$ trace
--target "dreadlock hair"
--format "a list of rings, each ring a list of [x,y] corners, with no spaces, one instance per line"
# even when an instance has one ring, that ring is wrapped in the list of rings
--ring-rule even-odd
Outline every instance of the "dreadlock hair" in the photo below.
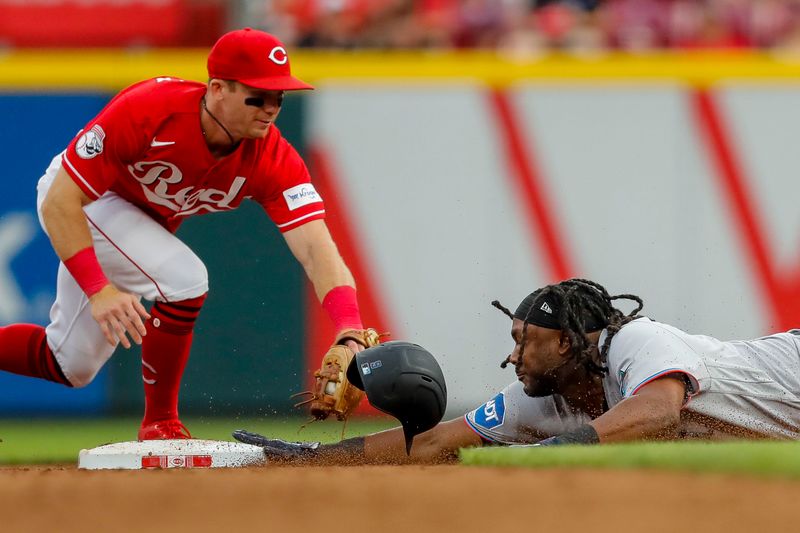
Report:
[[[588,279],[574,278],[538,289],[525,298],[514,315],[496,300],[491,303],[509,317],[523,319],[523,326],[520,357],[522,356],[526,342],[527,325],[531,323],[552,329],[561,329],[570,341],[572,356],[575,360],[584,364],[590,372],[603,376],[608,373],[608,368],[603,364],[607,359],[607,353],[613,338],[624,325],[639,317],[638,313],[643,309],[643,302],[641,298],[632,294],[610,295],[602,285]],[[600,365],[596,364],[592,357],[595,347],[586,334],[603,328],[607,329],[607,336],[600,350]],[[612,301],[622,299],[634,301],[637,305],[634,310],[627,314],[614,307]],[[552,317],[540,314],[545,306]],[[506,358],[501,367],[505,367],[510,359]],[[545,318],[544,322],[536,318],[539,314]]]

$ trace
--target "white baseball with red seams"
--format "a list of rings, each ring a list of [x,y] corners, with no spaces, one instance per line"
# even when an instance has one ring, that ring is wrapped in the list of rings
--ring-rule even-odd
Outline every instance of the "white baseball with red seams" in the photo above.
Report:
[[[97,257],[108,279],[118,288],[150,300],[177,301],[198,297],[208,291],[207,271],[201,260],[172,233],[187,216],[236,209],[245,198],[259,202],[282,233],[325,216],[324,204],[311,183],[305,163],[273,124],[264,138],[245,138],[230,155],[217,160],[209,150],[200,127],[201,100],[207,88],[204,84],[171,78],[159,78],[138,83],[122,91],[80,132],[63,153],[55,157],[38,185],[38,206],[41,218],[41,205],[59,168],[63,168],[78,186],[94,201],[83,208],[88,220]],[[58,272],[57,298],[51,310],[51,322],[47,328],[47,340],[66,377],[75,387],[88,384],[114,351],[92,317],[87,298],[62,263]],[[303,191],[302,201],[296,199],[297,191]]]

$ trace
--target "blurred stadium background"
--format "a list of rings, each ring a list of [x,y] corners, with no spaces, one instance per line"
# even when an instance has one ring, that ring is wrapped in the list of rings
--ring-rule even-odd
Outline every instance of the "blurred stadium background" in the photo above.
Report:
[[[747,337],[799,325],[800,281],[796,174],[800,168],[800,0],[613,0],[601,1],[467,0],[0,0],[0,107],[4,194],[0,195],[0,321],[45,323],[53,294],[57,260],[35,218],[35,184],[51,158],[121,87],[147,77],[165,75],[204,80],[207,48],[226,30],[249,25],[273,32],[299,51],[292,56],[295,73],[318,86],[317,92],[289,97],[278,125],[305,156],[329,208],[329,224],[358,281],[366,323],[423,345],[441,359],[450,392],[450,416],[476,406],[515,377],[498,365],[511,348],[507,319],[488,305],[495,297],[511,307],[537,286],[573,275],[595,278],[614,292],[632,292],[644,297],[646,314],[692,331],[728,338]],[[189,220],[179,233],[209,265],[212,286],[182,390],[182,413],[204,417],[285,417],[292,413],[289,395],[302,389],[333,333],[278,233],[255,205],[232,213]],[[142,405],[138,352],[120,349],[94,383],[79,391],[0,373],[0,417],[136,416]]]

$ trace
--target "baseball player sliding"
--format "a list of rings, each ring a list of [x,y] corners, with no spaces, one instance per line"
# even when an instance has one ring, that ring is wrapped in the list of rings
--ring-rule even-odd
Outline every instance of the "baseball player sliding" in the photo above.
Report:
[[[209,289],[205,264],[173,234],[185,217],[234,209],[247,197],[261,204],[312,281],[317,294],[340,334],[336,339],[349,347],[344,356],[360,351],[363,334],[354,281],[326,228],[324,203],[315,190],[304,162],[275,126],[285,91],[313,89],[291,75],[288,51],[273,35],[245,28],[220,37],[208,56],[208,83],[161,77],[140,82],[120,92],[52,162],[37,186],[39,219],[61,261],[57,279],[57,295],[47,328],[20,323],[0,328],[0,370],[45,379],[72,387],[87,386],[120,343],[128,349],[132,342],[142,345],[142,367],[146,405],[138,439],[190,438],[178,415],[178,390],[192,341],[192,331]],[[149,313],[140,302],[141,298],[155,302]]]
[[[405,454],[402,431],[392,430],[323,446],[315,443],[289,443],[242,431],[233,434],[237,439],[263,446],[267,455],[273,459],[295,461],[349,461],[353,463],[410,462],[439,462],[455,458],[458,448],[488,444],[593,444],[653,439],[705,438],[753,438],[800,439],[800,329],[752,340],[724,342],[708,336],[689,334],[669,325],[638,315],[644,304],[636,295],[610,295],[599,283],[575,278],[539,289],[525,298],[513,313],[496,302],[492,302],[512,319],[511,336],[516,346],[501,366],[514,365],[518,379],[484,404],[460,418],[439,424],[415,439],[409,456]],[[612,306],[618,299],[630,299],[638,305],[629,315]]]

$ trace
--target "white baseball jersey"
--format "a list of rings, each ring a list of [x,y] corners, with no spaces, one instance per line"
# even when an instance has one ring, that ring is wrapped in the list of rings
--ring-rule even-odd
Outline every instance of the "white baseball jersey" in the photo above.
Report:
[[[706,438],[747,437],[800,438],[800,330],[776,334],[754,340],[725,342],[706,336],[689,334],[671,326],[642,317],[624,326],[612,339],[607,362],[609,372],[603,383],[609,409],[639,391],[643,386],[664,375],[677,374],[684,376],[689,386],[687,401],[682,412],[680,432],[682,437]],[[506,444],[529,443],[568,431],[591,420],[587,415],[570,408],[559,395],[536,398],[526,396],[519,381],[511,384],[489,401],[464,416],[467,424],[486,441]],[[601,347],[606,337],[605,330],[598,341]]]

